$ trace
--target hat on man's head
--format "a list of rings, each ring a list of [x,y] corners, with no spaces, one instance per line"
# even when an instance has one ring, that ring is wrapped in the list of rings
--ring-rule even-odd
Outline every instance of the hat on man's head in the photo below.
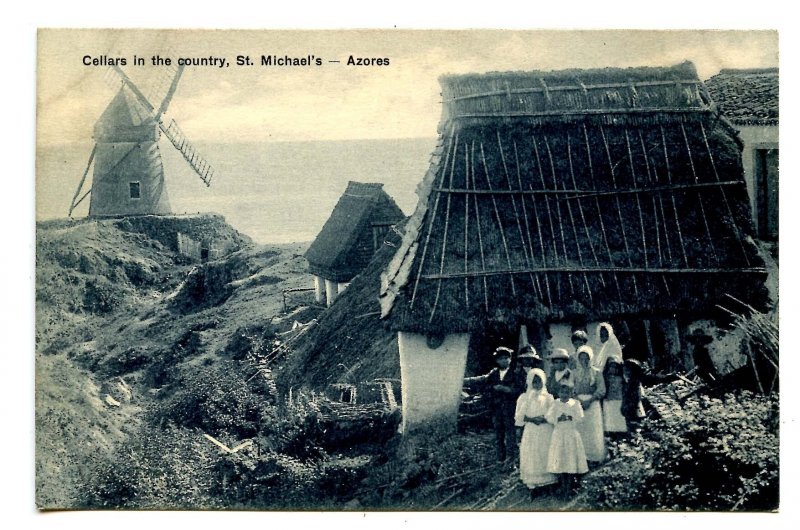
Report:
[[[528,359],[541,360],[541,358],[538,354],[533,346],[529,345],[524,345],[520,350],[517,356],[517,359]]]
[[[707,334],[700,328],[695,328],[691,334],[687,336],[686,340],[692,344],[701,345],[705,345],[709,344],[713,342],[713,338]]]
[[[575,330],[577,331],[573,332],[571,340],[573,341],[580,340],[588,343],[590,341],[586,332],[582,330]]]
[[[550,354],[549,358],[551,361],[560,359],[568,361],[570,357],[566,349],[561,348],[557,348]]]
[[[509,348],[501,346],[501,347],[496,348],[496,349],[493,353],[493,357],[496,358],[503,357],[507,357],[511,358],[513,354],[513,351]]]

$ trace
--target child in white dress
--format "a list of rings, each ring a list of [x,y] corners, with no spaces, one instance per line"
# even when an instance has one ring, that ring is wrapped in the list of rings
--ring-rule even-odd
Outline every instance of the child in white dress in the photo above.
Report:
[[[571,376],[562,377],[558,390],[559,399],[554,401],[545,416],[547,421],[554,426],[548,456],[547,471],[559,475],[562,491],[564,495],[577,486],[579,476],[588,472],[588,465],[582,439],[576,427],[576,423],[582,420],[584,416],[583,409],[579,401],[572,397],[574,385]]]
[[[527,375],[526,385],[527,391],[518,397],[515,418],[515,422],[518,427],[523,427],[523,431],[520,446],[520,477],[522,481],[531,491],[533,498],[535,489],[547,485],[553,484],[557,482],[556,476],[547,471],[547,466],[553,426],[548,423],[545,417],[555,399],[546,389],[546,376],[543,370],[536,368],[532,368]]]

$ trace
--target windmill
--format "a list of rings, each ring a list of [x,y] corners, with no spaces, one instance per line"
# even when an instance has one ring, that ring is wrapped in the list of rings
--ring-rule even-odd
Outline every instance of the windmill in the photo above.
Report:
[[[158,144],[162,131],[206,185],[210,186],[214,173],[212,166],[201,156],[186,138],[175,120],[166,120],[164,115],[173,97],[184,68],[179,65],[170,80],[158,106],[151,103],[154,97],[148,98],[118,65],[111,68],[120,88],[94,126],[94,147],[69,209],[70,217],[77,206],[90,195],[89,217],[171,214],[171,210],[165,184],[163,166]],[[94,168],[91,188],[82,194],[85,182],[93,164]]]

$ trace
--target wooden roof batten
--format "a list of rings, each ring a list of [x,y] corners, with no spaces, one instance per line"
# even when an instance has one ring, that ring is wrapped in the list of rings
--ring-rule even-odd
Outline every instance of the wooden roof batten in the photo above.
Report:
[[[382,274],[381,299],[382,314],[392,328],[429,332],[443,328],[469,332],[488,318],[554,320],[576,315],[603,317],[615,314],[671,312],[713,306],[712,301],[729,290],[743,298],[759,298],[731,278],[742,276],[762,279],[766,272],[750,237],[751,226],[740,160],[733,156],[738,146],[726,124],[714,115],[714,106],[689,63],[670,68],[634,70],[639,79],[617,82],[632,72],[616,69],[588,71],[586,77],[605,77],[604,83],[559,85],[560,72],[471,75],[443,77],[444,108],[440,130],[445,147],[443,163],[435,156],[419,190],[420,200],[396,255]],[[493,84],[500,88],[470,93]],[[534,93],[536,99],[519,99]],[[615,119],[627,115],[634,120]]]

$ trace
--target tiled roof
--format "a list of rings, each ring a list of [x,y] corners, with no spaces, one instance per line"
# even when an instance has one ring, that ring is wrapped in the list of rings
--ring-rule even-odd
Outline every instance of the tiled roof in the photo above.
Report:
[[[756,69],[742,70],[726,69],[704,82],[712,98],[717,104],[724,115],[735,124],[742,125],[777,125],[779,117],[779,73],[777,67],[768,69]]]

